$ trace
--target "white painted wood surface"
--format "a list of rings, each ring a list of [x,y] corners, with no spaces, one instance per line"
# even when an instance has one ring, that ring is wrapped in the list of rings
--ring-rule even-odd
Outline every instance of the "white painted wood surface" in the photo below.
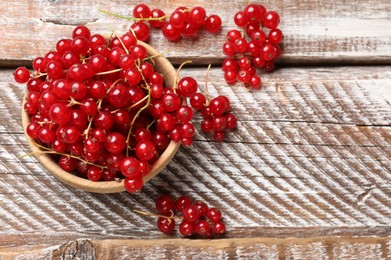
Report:
[[[194,65],[216,64],[210,73],[209,90],[211,95],[223,94],[228,96],[239,119],[238,130],[228,134],[226,143],[216,144],[207,136],[198,134],[195,144],[189,148],[182,148],[167,168],[138,194],[93,194],[68,187],[49,174],[31,157],[17,158],[29,151],[21,125],[20,112],[24,87],[13,82],[11,65],[15,66],[30,63],[31,59],[53,48],[55,41],[70,34],[75,24],[87,24],[94,32],[125,31],[129,23],[98,13],[98,7],[125,14],[139,1],[86,2],[56,1],[7,1],[0,2],[0,27],[2,38],[0,52],[0,160],[0,258],[38,259],[68,257],[79,254],[87,259],[92,256],[108,259],[108,255],[178,258],[188,255],[195,258],[201,250],[205,259],[219,258],[223,259],[248,258],[258,255],[271,258],[316,259],[388,259],[391,253],[391,68],[390,2],[384,0],[372,1],[329,3],[313,1],[265,1],[263,5],[280,12],[285,35],[283,56],[278,70],[271,74],[262,74],[263,90],[250,92],[239,85],[227,86],[217,65],[223,58],[221,48],[225,32],[233,26],[233,11],[243,7],[245,0],[222,5],[222,1],[147,1],[151,5],[169,11],[182,4],[206,6],[207,12],[221,14],[224,24],[223,31],[215,37],[202,32],[197,39],[187,39],[175,44],[165,41],[159,32],[153,32],[151,44],[160,50],[171,50],[166,54],[175,64],[191,58]],[[220,207],[223,212],[229,231],[222,241],[190,241],[180,238],[179,234],[169,238],[156,230],[155,219],[132,213],[133,209],[154,211],[154,198],[164,193],[184,194]],[[180,74],[195,76],[204,91],[206,66],[186,66]],[[199,130],[199,116],[195,124]]]

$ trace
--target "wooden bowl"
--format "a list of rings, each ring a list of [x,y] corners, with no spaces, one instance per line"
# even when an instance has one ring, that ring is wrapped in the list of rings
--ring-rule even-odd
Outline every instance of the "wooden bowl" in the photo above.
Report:
[[[60,168],[58,164],[47,154],[40,153],[41,149],[35,145],[32,138],[31,138],[25,133],[26,138],[34,156],[48,172],[52,174],[61,181],[75,188],[90,192],[99,193],[113,193],[125,191],[124,184],[124,180],[118,181],[91,181],[87,179],[79,177]],[[149,45],[139,41],[138,44],[143,45],[147,50],[149,56],[154,56],[155,67],[155,71],[160,72],[164,77],[166,86],[174,86],[176,78],[176,70],[169,61],[156,50]],[[177,142],[171,141],[165,151],[160,156],[158,160],[152,165],[149,174],[143,177],[144,182],[147,182],[163,170],[175,155],[181,143]],[[22,105],[22,121],[23,128],[24,130],[30,121],[29,116],[24,110]]]

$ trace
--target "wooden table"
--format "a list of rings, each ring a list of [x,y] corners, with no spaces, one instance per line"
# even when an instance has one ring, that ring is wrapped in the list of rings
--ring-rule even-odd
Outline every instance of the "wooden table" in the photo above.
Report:
[[[283,55],[278,62],[276,71],[270,74],[262,73],[263,89],[250,92],[239,84],[229,86],[224,82],[220,64],[225,57],[221,48],[228,30],[234,28],[233,13],[245,7],[246,1],[146,1],[150,6],[170,12],[179,5],[204,6],[209,14],[216,13],[222,17],[223,29],[215,36],[202,31],[197,38],[172,43],[165,40],[159,31],[152,31],[151,44],[160,51],[169,50],[166,55],[176,66],[186,60],[192,60],[193,64],[185,67],[180,74],[194,76],[204,91],[207,64],[212,63],[209,80],[210,95],[225,94],[231,99],[233,112],[239,117],[237,130],[228,134],[226,142],[217,144],[208,136],[197,134],[194,146],[181,148],[171,163],[138,194],[97,194],[80,191],[63,184],[43,169],[33,157],[18,158],[29,151],[23,132],[20,113],[25,86],[13,82],[12,72],[16,66],[30,65],[33,58],[53,49],[56,41],[71,34],[75,25],[85,24],[95,33],[126,32],[130,22],[105,15],[99,9],[130,15],[133,6],[142,1],[19,1],[3,0],[0,4],[1,65],[0,78],[0,259],[123,259],[127,258],[174,259],[391,259],[391,4],[389,0],[333,1],[262,1],[269,10],[277,10],[281,16],[281,28],[284,32]],[[133,209],[153,211],[155,198],[164,193],[183,194],[221,208],[228,228],[226,236],[220,239],[184,239],[179,235],[167,236],[156,230],[155,219],[134,213]],[[194,121],[199,131],[200,117]]]

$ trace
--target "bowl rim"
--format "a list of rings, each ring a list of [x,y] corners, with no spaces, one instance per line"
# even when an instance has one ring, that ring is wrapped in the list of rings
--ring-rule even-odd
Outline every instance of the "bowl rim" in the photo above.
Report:
[[[26,101],[27,89],[23,98],[22,111],[22,125],[24,133],[33,155],[47,171],[63,182],[75,188],[90,192],[99,193],[116,193],[125,191],[124,183],[124,179],[111,181],[92,181],[78,176],[64,170],[53,160],[49,154],[43,153],[41,149],[37,146],[32,138],[27,135],[26,131],[26,127],[30,121],[30,117],[24,109],[24,105]],[[156,71],[162,73],[166,82],[166,86],[173,85],[175,84],[176,76],[176,71],[172,64],[168,61],[169,60],[151,46],[138,40],[137,43],[143,46],[147,49],[148,55],[154,57],[154,63],[158,65],[158,69]],[[148,182],[165,168],[177,152],[180,146],[180,142],[178,142],[171,140],[168,146],[155,162],[151,165],[150,172],[146,175],[143,178],[144,183]],[[164,74],[160,71],[164,69]],[[172,77],[166,77],[167,75]]]

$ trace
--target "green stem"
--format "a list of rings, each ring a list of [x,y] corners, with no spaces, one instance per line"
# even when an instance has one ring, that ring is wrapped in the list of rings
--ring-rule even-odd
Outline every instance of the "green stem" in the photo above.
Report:
[[[125,19],[129,21],[158,21],[163,20],[167,18],[168,18],[168,16],[156,17],[142,18],[138,18],[126,16],[110,12],[100,9],[99,10],[99,11],[108,15],[122,19]]]
[[[102,169],[108,168],[105,166],[103,166],[92,163],[81,158],[77,156],[69,154],[57,152],[56,151],[50,150],[50,148],[40,145],[37,143],[33,142],[34,144],[35,145],[40,148],[46,150],[44,151],[39,151],[25,154],[21,156],[19,156],[19,158],[23,158],[27,156],[30,156],[36,154],[54,154],[58,155],[67,156],[81,161],[87,164],[98,167]]]

